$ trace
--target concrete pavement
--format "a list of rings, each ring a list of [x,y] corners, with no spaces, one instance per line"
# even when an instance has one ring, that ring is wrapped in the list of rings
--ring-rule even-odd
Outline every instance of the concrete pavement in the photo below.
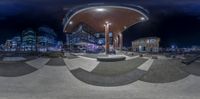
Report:
[[[78,80],[64,67],[49,67],[45,66],[45,67],[31,74],[25,76],[13,78],[8,78],[0,77],[0,99],[123,99],[178,99],[197,99],[200,97],[199,93],[200,89],[200,83],[199,85],[200,78],[195,76],[190,76],[182,80],[175,82],[163,84],[155,84],[147,83],[140,81],[138,81],[134,83],[128,85],[115,87],[101,87],[89,85],[82,82]]]
[[[115,87],[102,87],[85,84],[73,76],[67,68],[68,67],[51,67],[40,64],[44,67],[30,74],[18,77],[0,77],[0,99],[199,99],[200,95],[200,77],[191,75],[181,80],[175,82],[160,84],[147,83],[142,81],[137,81],[133,83],[127,85]]]
[[[64,58],[65,64],[67,64],[68,68],[71,70],[78,69],[76,68],[81,68],[87,71],[91,71],[100,63],[95,59],[94,61],[93,59],[80,57],[81,58],[69,59],[66,58],[65,60]]]

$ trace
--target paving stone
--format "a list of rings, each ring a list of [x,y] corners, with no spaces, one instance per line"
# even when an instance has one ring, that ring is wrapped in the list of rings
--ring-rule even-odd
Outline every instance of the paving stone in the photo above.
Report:
[[[163,60],[157,59],[159,60],[154,60],[153,64],[152,65],[146,75],[141,78],[142,81],[153,83],[165,83],[172,82],[183,79],[189,75],[189,73],[187,73],[181,70],[181,67],[185,65],[180,62],[181,61],[169,59],[170,60]]]
[[[16,77],[25,75],[33,72],[37,70],[37,69],[25,63],[21,62],[12,62],[6,63],[8,62],[4,62],[2,63],[1,61],[0,66],[0,76],[7,77]]]
[[[187,66],[182,67],[182,70],[191,74],[198,76],[200,76],[200,62],[194,62],[189,65],[185,65]]]
[[[126,73],[122,75],[114,76],[107,76],[99,75],[92,73],[89,72],[79,68],[80,69],[73,70],[71,71],[74,76],[80,80],[86,83],[98,86],[119,86],[128,84],[132,83],[136,81],[145,74],[145,71],[144,71],[137,69],[134,70],[130,72]]]
[[[65,62],[64,62],[63,58],[51,58],[46,64],[46,65],[51,66],[66,66]]]

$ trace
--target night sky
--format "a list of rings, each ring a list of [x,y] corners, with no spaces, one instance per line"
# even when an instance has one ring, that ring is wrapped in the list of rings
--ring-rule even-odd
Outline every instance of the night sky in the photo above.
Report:
[[[28,28],[32,28],[36,30],[39,26],[47,25],[55,30],[60,40],[64,40],[64,34],[62,31],[63,26],[62,25],[62,20],[68,9],[74,6],[82,4],[91,3],[124,3],[140,5],[149,11],[149,15],[150,20],[149,21],[137,24],[131,27],[124,32],[124,42],[126,46],[130,45],[132,40],[142,37],[149,36],[157,36],[161,38],[161,44],[163,47],[167,47],[171,45],[176,45],[179,47],[189,47],[192,45],[200,45],[200,0],[0,0],[0,43],[4,43],[6,39],[12,38],[12,36],[19,35],[24,29]]]

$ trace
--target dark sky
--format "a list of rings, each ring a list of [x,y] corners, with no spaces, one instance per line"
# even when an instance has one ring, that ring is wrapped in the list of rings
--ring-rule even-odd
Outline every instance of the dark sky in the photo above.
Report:
[[[36,30],[39,26],[46,25],[52,28],[58,33],[59,39],[64,40],[64,35],[62,32],[62,20],[64,16],[67,11],[63,9],[67,9],[77,5],[89,3],[107,3],[105,2],[114,3],[123,3],[134,4],[142,6],[150,12],[148,16],[149,16],[150,20],[146,22],[138,24],[130,28],[124,32],[125,41],[125,45],[130,45],[131,41],[140,37],[149,36],[157,36],[161,37],[161,42],[162,46],[168,46],[172,44],[177,45],[181,47],[187,47],[193,45],[200,45],[200,0],[0,0],[0,32],[1,34],[0,39],[0,43],[4,42],[6,39],[10,39],[13,36],[18,35],[25,29],[30,27]]]

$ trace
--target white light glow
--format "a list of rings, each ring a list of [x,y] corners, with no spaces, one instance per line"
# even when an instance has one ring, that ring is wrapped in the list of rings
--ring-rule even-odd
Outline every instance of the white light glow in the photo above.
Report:
[[[71,25],[74,23],[71,21],[68,23]]]
[[[105,11],[107,9],[101,8],[97,8],[96,11],[101,12]]]
[[[109,25],[113,24],[108,21],[106,21],[105,24]]]
[[[141,17],[140,20],[143,21],[146,19],[143,17]]]

